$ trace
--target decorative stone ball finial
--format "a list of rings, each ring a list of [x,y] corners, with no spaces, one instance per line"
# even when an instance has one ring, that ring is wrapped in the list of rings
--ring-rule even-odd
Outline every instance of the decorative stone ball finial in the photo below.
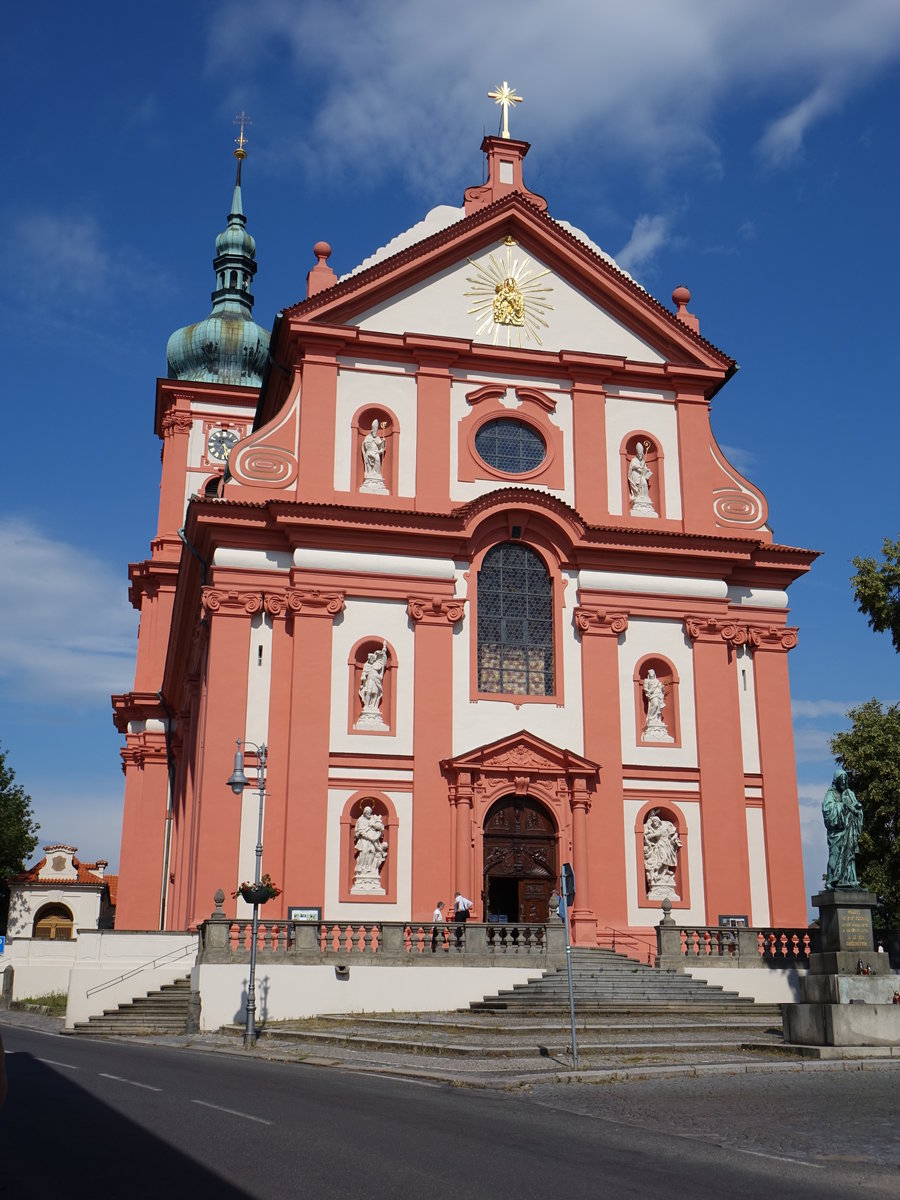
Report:
[[[663,916],[660,922],[661,925],[671,925],[675,924],[674,920],[671,915],[672,903],[668,897],[666,897],[662,900],[661,907],[663,912]]]
[[[683,285],[678,285],[672,293],[672,299],[680,311],[685,309],[691,298],[691,294],[688,288]]]
[[[680,285],[672,292],[672,299],[677,307],[676,317],[695,332],[699,333],[699,319],[693,314],[688,311],[687,306],[691,299],[691,293],[685,285]]]
[[[323,240],[316,242],[312,250],[316,256],[319,263],[323,265],[326,263],[332,252],[332,246],[327,242]]]
[[[225,916],[223,907],[225,898],[225,893],[220,887],[214,894],[215,909],[212,916],[217,919],[223,919]]]

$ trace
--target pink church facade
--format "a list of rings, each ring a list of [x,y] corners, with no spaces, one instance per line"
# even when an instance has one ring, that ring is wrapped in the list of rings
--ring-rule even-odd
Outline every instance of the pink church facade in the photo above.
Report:
[[[806,923],[788,671],[796,630],[788,624],[787,589],[816,556],[773,542],[764,496],[727,461],[710,430],[710,404],[736,364],[701,336],[685,289],[675,290],[676,313],[655,301],[582,233],[554,220],[521,178],[527,143],[487,137],[488,183],[468,189],[462,209],[440,208],[340,280],[327,264],[331,248],[319,242],[305,298],[277,318],[261,388],[174,378],[158,382],[155,429],[163,444],[159,526],[147,561],[131,566],[131,599],[142,615],[134,690],[114,698],[126,780],[117,928],[190,928],[209,915],[215,891],[252,878],[258,799],[249,788],[240,799],[226,786],[237,738],[268,746],[263,868],[284,889],[265,914],[282,918],[292,906],[320,908],[326,921],[429,921],[437,899],[470,896],[479,920],[542,921],[564,861],[576,871],[573,934],[578,945],[609,944],[611,931],[645,935],[662,915],[645,854],[647,820],[655,813],[678,831],[668,890],[678,921],[703,926],[736,915],[757,926]],[[381,818],[385,851],[375,881],[361,887],[353,832],[366,806]],[[384,671],[364,721],[363,670],[383,649]],[[226,912],[246,915],[242,900],[226,900]]]

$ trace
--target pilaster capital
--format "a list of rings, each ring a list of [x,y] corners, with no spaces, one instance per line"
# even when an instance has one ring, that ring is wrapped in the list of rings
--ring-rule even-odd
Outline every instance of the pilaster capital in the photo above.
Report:
[[[164,439],[178,434],[187,435],[193,427],[194,419],[191,413],[170,408],[162,417],[161,426]]]
[[[265,598],[262,592],[217,589],[206,585],[201,592],[201,602],[204,619],[219,613],[232,616],[251,616],[263,610]]]
[[[750,642],[755,650],[769,650],[786,652],[794,648],[798,642],[798,631],[797,627],[775,626],[751,626],[748,631]]]
[[[625,632],[628,627],[628,617],[626,613],[608,611],[598,606],[583,604],[574,609],[574,618],[576,627],[582,635],[598,635],[610,637],[617,636]]]
[[[724,642],[735,647],[745,645],[748,639],[747,628],[731,621],[709,616],[693,616],[689,615],[684,618],[685,632],[692,642],[711,643],[719,643]]]
[[[409,597],[407,609],[408,614],[416,624],[430,625],[451,626],[463,619],[465,608],[465,601],[438,596],[429,597]]]
[[[344,594],[340,592],[324,591],[319,588],[310,588],[306,589],[290,589],[277,599],[277,609],[268,610],[274,615],[279,615],[283,612],[290,616],[317,617],[332,619],[344,609]],[[276,601],[274,594],[272,600],[274,605]]]

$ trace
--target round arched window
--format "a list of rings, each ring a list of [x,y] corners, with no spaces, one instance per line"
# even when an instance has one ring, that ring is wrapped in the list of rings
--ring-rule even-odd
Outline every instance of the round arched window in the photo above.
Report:
[[[544,461],[547,452],[544,440],[532,426],[520,420],[509,418],[497,418],[482,425],[475,435],[475,447],[478,454],[488,466],[508,474],[524,474],[535,470]]]

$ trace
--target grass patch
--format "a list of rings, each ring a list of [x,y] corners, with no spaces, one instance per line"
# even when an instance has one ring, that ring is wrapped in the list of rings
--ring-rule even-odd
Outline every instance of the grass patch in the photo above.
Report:
[[[24,998],[20,1003],[46,1008],[50,1015],[65,1015],[67,1004],[67,994],[60,992],[52,992],[44,995]]]

